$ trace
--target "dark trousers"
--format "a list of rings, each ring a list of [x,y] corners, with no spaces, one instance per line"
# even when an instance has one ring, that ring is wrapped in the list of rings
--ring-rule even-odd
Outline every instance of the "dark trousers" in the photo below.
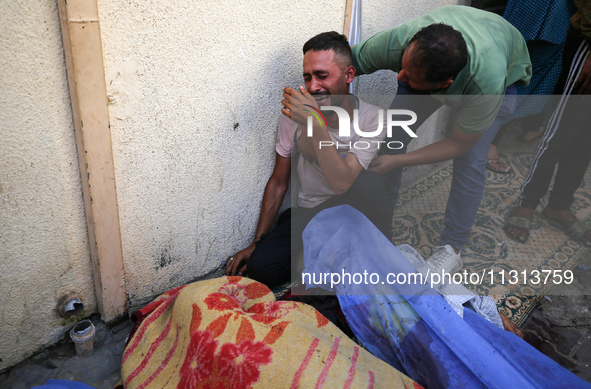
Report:
[[[290,281],[292,253],[299,253],[303,250],[302,235],[303,231],[311,219],[322,210],[344,204],[349,204],[364,214],[386,237],[391,238],[392,230],[393,204],[391,200],[393,193],[391,185],[383,176],[371,171],[362,171],[353,185],[345,194],[332,197],[316,207],[310,208],[292,208],[283,212],[280,216],[276,227],[257,243],[256,247],[248,261],[248,276],[270,287]],[[382,204],[391,204],[384,208]]]
[[[521,187],[521,194],[518,199],[519,206],[534,210],[539,204],[542,197],[547,193],[556,165],[558,168],[548,204],[553,210],[568,210],[574,200],[574,194],[581,184],[591,159],[591,96],[575,96],[576,91],[572,88],[582,69],[589,52],[588,44],[581,38],[568,38],[564,53],[562,70],[558,83],[563,88],[562,96],[552,116],[544,134],[537,147],[530,170]]]

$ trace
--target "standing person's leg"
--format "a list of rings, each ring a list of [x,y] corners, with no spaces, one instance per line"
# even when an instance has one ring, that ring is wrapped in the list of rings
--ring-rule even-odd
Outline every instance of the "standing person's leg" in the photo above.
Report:
[[[532,210],[536,209],[540,202],[541,198],[545,196],[548,190],[556,165],[565,157],[571,153],[571,149],[574,145],[574,140],[578,138],[579,129],[567,120],[560,122],[560,117],[572,117],[573,113],[566,101],[569,96],[565,95],[562,99],[563,100],[552,117],[545,133],[537,148],[529,171],[522,184],[521,193],[518,199],[518,206]]]
[[[551,96],[543,96],[546,97],[550,97],[545,103],[541,113],[536,114],[528,116],[521,118],[522,121],[528,120],[523,126],[523,131],[521,135],[517,139],[524,142],[530,142],[542,136],[545,129],[545,124],[549,121],[549,116],[552,112],[553,108],[550,102],[552,101]],[[539,95],[534,97],[540,97]]]
[[[586,246],[591,248],[591,229],[583,222],[579,221],[570,208],[574,200],[574,193],[580,187],[591,160],[591,132],[588,128],[591,124],[591,112],[588,108],[591,104],[591,96],[579,96],[571,95],[568,106],[563,115],[561,126],[567,128],[572,136],[569,146],[558,163],[558,167],[548,203],[543,214],[550,224],[561,229],[572,239]],[[575,135],[573,129],[579,130]]]
[[[482,136],[467,154],[453,160],[453,177],[445,215],[445,227],[440,236],[439,244],[443,246],[448,245],[460,251],[468,240],[471,229],[474,223],[477,211],[480,205],[482,194],[484,190],[486,175],[485,167],[487,153],[490,143],[499,129],[511,116],[516,106],[516,85],[508,87],[500,109],[492,125]]]
[[[554,210],[569,210],[571,205],[574,201],[574,193],[580,186],[591,160],[591,131],[588,130],[591,123],[591,111],[587,110],[587,112],[582,112],[579,118],[580,131],[577,136],[573,139],[566,155],[559,161],[557,172],[548,203],[549,207]],[[574,126],[570,121],[565,125]],[[588,104],[591,106],[591,100]]]
[[[529,225],[540,200],[547,192],[556,164],[567,155],[571,153],[570,149],[573,145],[573,140],[578,138],[578,130],[585,131],[589,129],[584,125],[580,126],[571,125],[571,121],[586,113],[587,108],[579,107],[578,100],[570,100],[570,96],[576,80],[589,54],[588,45],[580,39],[568,40],[563,59],[563,70],[556,87],[563,87],[563,94],[549,122],[545,132],[535,152],[530,170],[524,180],[518,200],[518,207],[511,212],[503,229],[509,238],[524,244],[529,236]]]
[[[496,173],[503,174],[508,174],[513,170],[512,167],[503,162],[500,158],[498,151],[498,144],[502,136],[503,136],[509,125],[509,122],[500,127],[497,133],[491,143],[489,149],[487,153],[487,157],[486,168]]]
[[[567,42],[564,56],[563,73],[560,77],[559,84],[564,85],[563,95],[548,124],[547,129],[537,147],[530,170],[524,180],[518,202],[518,207],[524,207],[534,210],[537,206],[540,200],[546,193],[552,177],[556,163],[568,154],[573,141],[577,136],[578,131],[584,130],[584,124],[578,125],[573,125],[572,120],[580,119],[581,115],[585,115],[585,108],[580,106],[579,101],[570,99],[570,94],[577,78],[589,53],[589,48],[584,41],[578,40],[574,42]]]

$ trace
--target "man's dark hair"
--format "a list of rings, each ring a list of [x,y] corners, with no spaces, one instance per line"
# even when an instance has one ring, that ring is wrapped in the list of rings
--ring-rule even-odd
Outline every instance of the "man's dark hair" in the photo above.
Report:
[[[303,47],[303,52],[304,56],[310,50],[316,51],[333,50],[335,54],[335,56],[339,58],[345,67],[352,65],[352,52],[348,41],[345,36],[334,31],[321,33],[315,36],[306,42]]]
[[[448,25],[441,23],[430,25],[422,28],[413,36],[409,43],[409,48],[414,42],[412,61],[414,66],[425,72],[425,81],[430,82],[440,82],[455,78],[458,74],[467,64],[468,56],[466,43],[462,36],[462,34]]]

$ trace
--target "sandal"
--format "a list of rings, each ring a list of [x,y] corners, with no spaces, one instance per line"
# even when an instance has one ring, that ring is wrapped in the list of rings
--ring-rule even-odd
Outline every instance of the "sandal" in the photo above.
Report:
[[[528,240],[532,219],[532,218],[527,216],[521,215],[507,215],[503,229],[506,235],[511,239],[519,243],[524,243]],[[526,231],[527,235],[523,241],[519,239],[508,231],[506,227],[512,227],[520,229]]]
[[[542,213],[542,215],[547,222],[554,227],[559,229],[563,231],[568,237],[578,242],[586,247],[591,247],[591,244],[587,244],[580,239],[587,233],[591,232],[591,228],[585,223],[577,219],[565,225],[554,219],[548,217]]]
[[[488,159],[485,168],[499,174],[507,174],[511,172],[512,171],[512,167],[503,163],[500,159]]]

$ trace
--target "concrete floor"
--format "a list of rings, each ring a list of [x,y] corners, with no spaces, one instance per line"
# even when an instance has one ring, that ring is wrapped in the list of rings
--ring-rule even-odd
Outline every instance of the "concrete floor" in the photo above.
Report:
[[[537,307],[522,326],[525,339],[540,351],[588,382],[591,382],[591,249],[580,264],[573,270],[574,282],[569,285],[564,284],[558,287],[556,291]]]
[[[0,376],[0,388],[11,389],[29,389],[35,386],[44,384],[48,379],[63,379],[82,382],[98,389],[112,389],[120,381],[120,374],[121,358],[124,350],[126,339],[131,329],[131,322],[128,320],[112,328],[108,328],[96,314],[91,320],[95,326],[94,352],[92,356],[82,357],[76,355],[75,346],[70,340],[57,344],[22,362]]]

